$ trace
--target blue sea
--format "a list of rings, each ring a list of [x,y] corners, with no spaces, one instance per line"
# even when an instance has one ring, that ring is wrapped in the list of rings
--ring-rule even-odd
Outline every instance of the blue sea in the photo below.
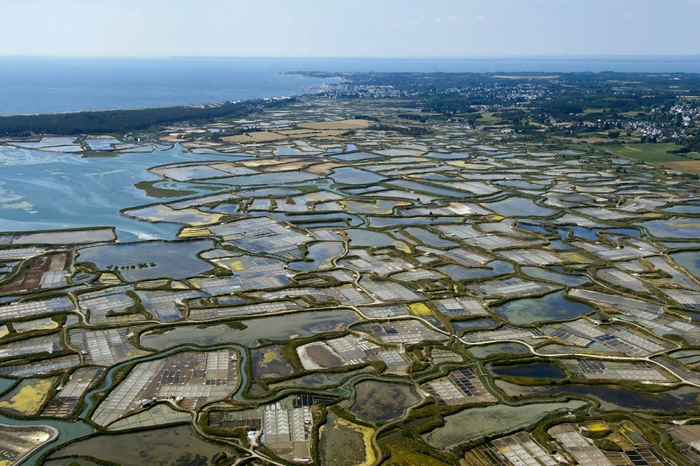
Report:
[[[652,72],[658,73],[681,72],[700,73],[700,56],[676,57],[555,57],[435,59],[393,59],[201,58],[40,58],[0,57],[0,115],[136,108],[202,103],[298,94],[323,84],[324,80],[281,75],[287,71],[323,71],[434,72],[565,72],[583,71]]]

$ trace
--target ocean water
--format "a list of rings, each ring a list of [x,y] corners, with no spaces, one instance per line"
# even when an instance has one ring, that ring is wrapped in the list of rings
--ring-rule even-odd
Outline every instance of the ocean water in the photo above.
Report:
[[[576,71],[659,72],[685,72],[700,73],[700,56],[674,57],[563,57],[428,59],[380,59],[220,58],[40,58],[0,57],[0,115],[151,107],[292,95],[305,92],[322,84],[325,80],[281,75],[287,71],[457,72],[572,72]]]

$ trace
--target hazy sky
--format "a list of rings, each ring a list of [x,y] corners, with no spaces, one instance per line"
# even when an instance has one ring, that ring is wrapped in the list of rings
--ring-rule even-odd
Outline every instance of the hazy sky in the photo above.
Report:
[[[434,57],[571,55],[700,55],[700,0],[285,0],[0,0],[0,55],[113,56],[253,56],[296,57]]]

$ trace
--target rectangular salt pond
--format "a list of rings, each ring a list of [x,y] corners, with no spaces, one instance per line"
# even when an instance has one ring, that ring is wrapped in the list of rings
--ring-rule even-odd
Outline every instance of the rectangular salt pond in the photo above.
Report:
[[[116,236],[112,228],[97,228],[95,229],[55,231],[51,231],[36,233],[19,234],[15,235],[12,241],[13,244],[49,244],[53,245],[72,244],[80,244],[104,242],[109,242],[115,240]]]

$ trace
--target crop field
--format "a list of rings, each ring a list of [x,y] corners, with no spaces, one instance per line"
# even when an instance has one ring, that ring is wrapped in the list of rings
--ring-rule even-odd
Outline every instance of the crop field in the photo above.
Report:
[[[656,163],[683,162],[687,162],[689,158],[697,158],[690,154],[686,157],[687,154],[674,154],[668,153],[668,151],[680,149],[679,145],[668,143],[660,143],[654,144],[648,143],[646,144],[634,144],[624,145],[620,148],[611,148],[609,149],[613,154],[633,159],[642,162]]]

